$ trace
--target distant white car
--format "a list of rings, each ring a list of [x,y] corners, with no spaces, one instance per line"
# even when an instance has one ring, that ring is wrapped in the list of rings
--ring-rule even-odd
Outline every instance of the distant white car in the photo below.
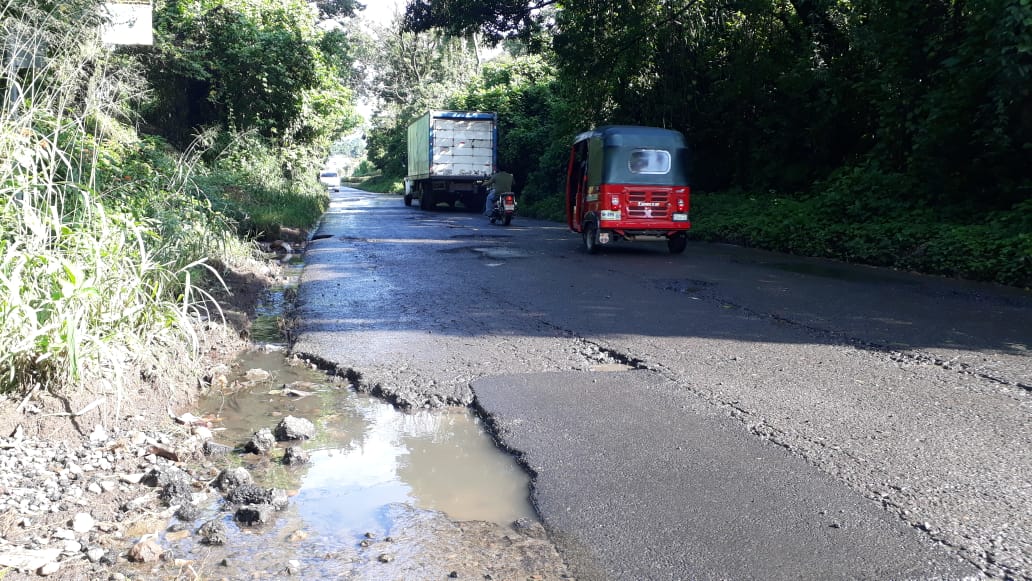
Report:
[[[341,186],[341,178],[338,172],[333,170],[323,170],[319,176],[319,181],[327,187],[331,191],[337,191]]]

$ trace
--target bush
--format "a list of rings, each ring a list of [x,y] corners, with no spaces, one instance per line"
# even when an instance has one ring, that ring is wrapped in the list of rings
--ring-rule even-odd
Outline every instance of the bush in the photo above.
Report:
[[[904,183],[899,176],[863,176],[859,179],[841,178],[829,182],[830,187],[817,194],[786,197],[769,192],[761,194],[733,191],[717,193],[694,192],[692,200],[693,226],[689,236],[694,239],[727,242],[810,256],[833,258],[846,261],[1019,286],[1032,286],[1032,201],[1022,202],[1009,211],[967,216],[962,222],[953,211],[932,209],[901,202],[890,185]]]

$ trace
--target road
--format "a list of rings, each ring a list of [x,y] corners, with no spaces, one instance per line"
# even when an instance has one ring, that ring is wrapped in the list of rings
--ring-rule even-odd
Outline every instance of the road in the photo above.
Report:
[[[346,190],[336,195],[308,251],[299,292],[295,349],[350,373],[364,388],[404,407],[474,404],[493,424],[501,445],[513,451],[534,475],[532,499],[562,554],[582,579],[800,579],[999,578],[1032,579],[1032,295],[1023,291],[713,244],[691,243],[684,255],[671,256],[662,243],[624,244],[588,256],[564,225],[518,218],[508,227],[490,225],[483,216],[441,208],[433,213],[405,207],[399,198]]]

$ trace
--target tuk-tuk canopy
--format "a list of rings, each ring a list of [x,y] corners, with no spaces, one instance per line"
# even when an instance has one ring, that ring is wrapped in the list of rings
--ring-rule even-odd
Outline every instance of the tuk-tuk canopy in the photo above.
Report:
[[[588,184],[594,186],[605,184],[632,184],[674,186],[689,185],[690,152],[682,134],[677,131],[653,127],[621,125],[607,125],[579,134],[574,141],[575,147],[586,141],[588,164]]]

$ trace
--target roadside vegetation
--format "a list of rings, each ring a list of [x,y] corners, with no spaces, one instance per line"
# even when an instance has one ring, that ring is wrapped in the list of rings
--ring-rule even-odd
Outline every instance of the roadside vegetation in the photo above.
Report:
[[[513,173],[522,198],[521,213],[559,220],[567,148],[575,134],[604,123],[653,125],[681,130],[694,147],[692,237],[1026,287],[1032,285],[1032,53],[1032,4],[1024,0],[989,0],[985,2],[794,0],[788,2],[707,0],[583,2],[512,2],[508,0],[434,0],[415,0],[385,36],[415,58],[379,61],[371,91],[380,99],[380,117],[369,133],[369,157],[386,176],[403,177],[406,123],[428,108],[480,109],[500,113],[499,166]],[[484,60],[483,45],[504,48],[502,55]]]
[[[989,0],[981,3],[796,0],[518,3],[504,0],[409,1],[405,15],[386,27],[361,22],[355,0],[160,0],[154,3],[154,46],[113,48],[100,42],[99,0],[29,0],[0,6],[0,40],[5,48],[0,90],[0,393],[11,395],[41,388],[58,392],[100,380],[116,385],[163,354],[197,343],[196,326],[221,315],[213,294],[226,272],[253,263],[258,243],[305,230],[316,222],[329,202],[316,177],[328,154],[345,152],[356,160],[351,172],[366,190],[401,193],[407,123],[430,107],[496,111],[500,119],[499,165],[515,175],[523,214],[561,220],[567,148],[574,134],[604,123],[656,125],[682,130],[695,148],[693,234],[698,238],[1022,286],[1032,285],[1032,97],[1032,6],[1026,0]],[[360,97],[376,107],[364,128],[355,106]]]
[[[196,357],[199,325],[221,319],[220,305],[214,298],[228,270],[252,268],[259,257],[256,241],[278,237],[282,228],[301,230],[314,225],[327,206],[327,195],[315,176],[331,140],[357,124],[351,94],[342,78],[350,68],[343,35],[336,38],[316,27],[316,16],[304,2],[165,1],[157,4],[155,22],[157,50],[114,48],[101,43],[97,0],[33,0],[0,7],[0,44],[21,57],[14,66],[4,66],[0,83],[0,294],[0,395],[19,395],[43,389],[55,394],[103,385],[117,393],[158,362],[185,350]],[[283,85],[266,82],[257,87],[232,78],[232,66],[242,76],[254,74],[255,50],[291,55],[316,64],[289,69],[288,57],[263,59]],[[352,3],[336,1],[323,8],[350,12]],[[179,101],[189,91],[197,91],[188,106]],[[212,25],[220,19],[232,24],[223,29]]]

